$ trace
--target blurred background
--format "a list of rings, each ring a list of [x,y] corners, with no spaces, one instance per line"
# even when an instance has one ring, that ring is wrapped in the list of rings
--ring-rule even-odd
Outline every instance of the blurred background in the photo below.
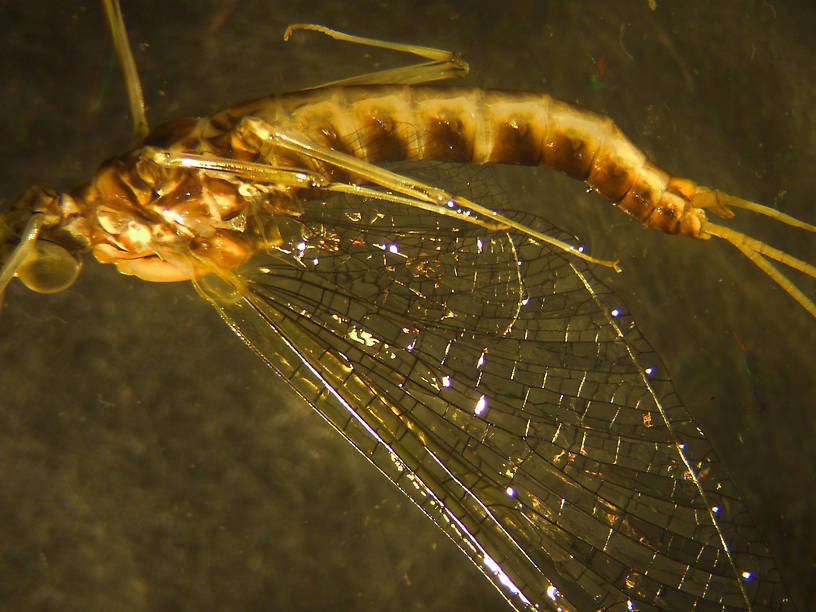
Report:
[[[249,352],[187,284],[155,285],[124,277],[88,259],[75,287],[54,296],[32,295],[16,282],[7,293],[0,323],[0,605],[2,609],[192,609],[503,610],[506,604],[457,549],[394,488],[337,437]],[[315,22],[367,36],[461,51],[473,68],[466,85],[546,92],[610,116],[663,169],[815,222],[813,168],[816,163],[813,3],[664,1],[483,3],[462,0],[398,7],[386,2],[207,1],[122,3],[152,125],[184,115],[207,115],[237,102],[404,63],[405,57],[303,34],[284,45],[281,33],[290,22]],[[527,209],[582,237],[595,256],[621,259],[623,275],[594,270],[619,296],[667,367],[680,396],[731,470],[802,611],[814,596],[816,549],[814,350],[816,322],[729,245],[669,237],[644,229],[576,182],[546,169],[503,168],[471,173],[498,206]],[[124,89],[98,3],[0,3],[0,95],[3,100],[0,197],[11,200],[33,182],[68,189],[88,179],[100,161],[129,148],[131,129]],[[735,226],[812,262],[816,261],[813,236],[742,214]],[[812,298],[816,285],[792,274]],[[462,182],[462,168],[452,167],[450,175]]]

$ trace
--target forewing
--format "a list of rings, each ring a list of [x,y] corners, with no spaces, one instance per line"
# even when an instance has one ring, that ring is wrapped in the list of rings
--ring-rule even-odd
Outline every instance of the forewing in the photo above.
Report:
[[[724,469],[674,391],[659,360],[609,293],[582,264],[514,232],[489,231],[467,222],[381,202],[349,199],[307,202],[302,216],[279,223],[284,242],[278,249],[253,260],[251,269],[232,279],[228,290],[210,285],[206,293],[236,332],[308,403],[438,524],[518,609],[534,605],[558,610],[726,610],[782,608],[785,597],[777,573]],[[556,233],[536,217],[515,215],[525,224]]]

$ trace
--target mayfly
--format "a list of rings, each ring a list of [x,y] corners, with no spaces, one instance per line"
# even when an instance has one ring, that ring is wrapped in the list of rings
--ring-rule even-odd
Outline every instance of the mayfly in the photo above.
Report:
[[[782,606],[787,598],[752,530],[731,528],[741,520],[741,505],[692,422],[659,381],[649,380],[636,333],[607,314],[603,293],[577,259],[588,257],[544,231],[540,219],[497,215],[470,202],[358,161],[359,151],[344,142],[359,126],[313,116],[291,132],[271,131],[260,104],[292,104],[286,116],[297,116],[296,108],[331,114],[383,92],[406,105],[425,95],[430,104],[448,103],[464,91],[379,87],[418,74],[424,81],[448,72],[413,69],[235,107],[204,122],[183,119],[151,134],[144,148],[106,164],[82,196],[89,209],[70,197],[35,191],[7,215],[11,231],[23,244],[10,255],[5,271],[40,289],[60,289],[77,271],[58,246],[93,247],[98,258],[151,281],[190,278],[240,335],[444,529],[518,608],[534,604],[565,609],[644,609],[657,604],[673,609]],[[368,153],[366,161],[387,159],[412,139],[383,128],[390,117],[367,114],[380,129],[383,157]],[[43,193],[69,213],[54,220],[32,213],[34,195]],[[462,154],[469,141],[436,135],[437,157]],[[323,201],[326,190],[365,197],[338,210]],[[219,208],[219,226],[205,227],[195,202]],[[565,115],[595,124],[597,117],[560,106]],[[749,251],[777,254],[740,238],[734,241]],[[701,229],[699,210],[687,216],[692,233]],[[237,139],[238,134],[276,142],[273,147]],[[509,102],[507,98],[491,93],[488,110]],[[448,116],[436,126],[442,132],[454,121]],[[240,197],[250,202],[247,210],[234,207]],[[715,205],[718,192],[700,191]],[[781,257],[808,272],[808,264]],[[517,118],[503,121],[518,133]],[[690,184],[676,183],[678,197]],[[139,207],[161,201],[152,212]],[[53,250],[59,267],[48,265]],[[220,154],[228,143],[234,156]],[[315,133],[329,143],[312,142]]]

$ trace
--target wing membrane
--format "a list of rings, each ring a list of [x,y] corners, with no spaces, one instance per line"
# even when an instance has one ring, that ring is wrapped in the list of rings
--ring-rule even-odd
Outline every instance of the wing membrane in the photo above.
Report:
[[[581,265],[515,232],[498,232],[382,202],[348,199],[338,202],[307,202],[301,217],[281,222],[282,246],[252,261],[252,268],[226,280],[228,287],[203,284],[207,295],[228,323],[295,391],[437,523],[517,608],[640,610],[781,609],[786,600],[781,583],[724,469],[674,391],[659,360],[627,317],[610,315],[615,297]],[[557,233],[536,217],[516,215],[516,219],[537,229]]]

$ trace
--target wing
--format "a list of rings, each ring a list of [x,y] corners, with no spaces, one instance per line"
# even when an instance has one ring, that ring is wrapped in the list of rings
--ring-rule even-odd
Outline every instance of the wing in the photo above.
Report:
[[[778,575],[722,465],[676,395],[659,360],[609,292],[582,265],[516,232],[492,232],[465,222],[383,202],[349,198],[343,200],[306,202],[302,216],[280,221],[281,246],[257,258],[242,274],[201,282],[201,289],[231,327],[306,401],[448,534],[516,609],[589,610],[782,610],[788,601]],[[557,232],[536,217],[517,215],[513,218],[540,231]]]

